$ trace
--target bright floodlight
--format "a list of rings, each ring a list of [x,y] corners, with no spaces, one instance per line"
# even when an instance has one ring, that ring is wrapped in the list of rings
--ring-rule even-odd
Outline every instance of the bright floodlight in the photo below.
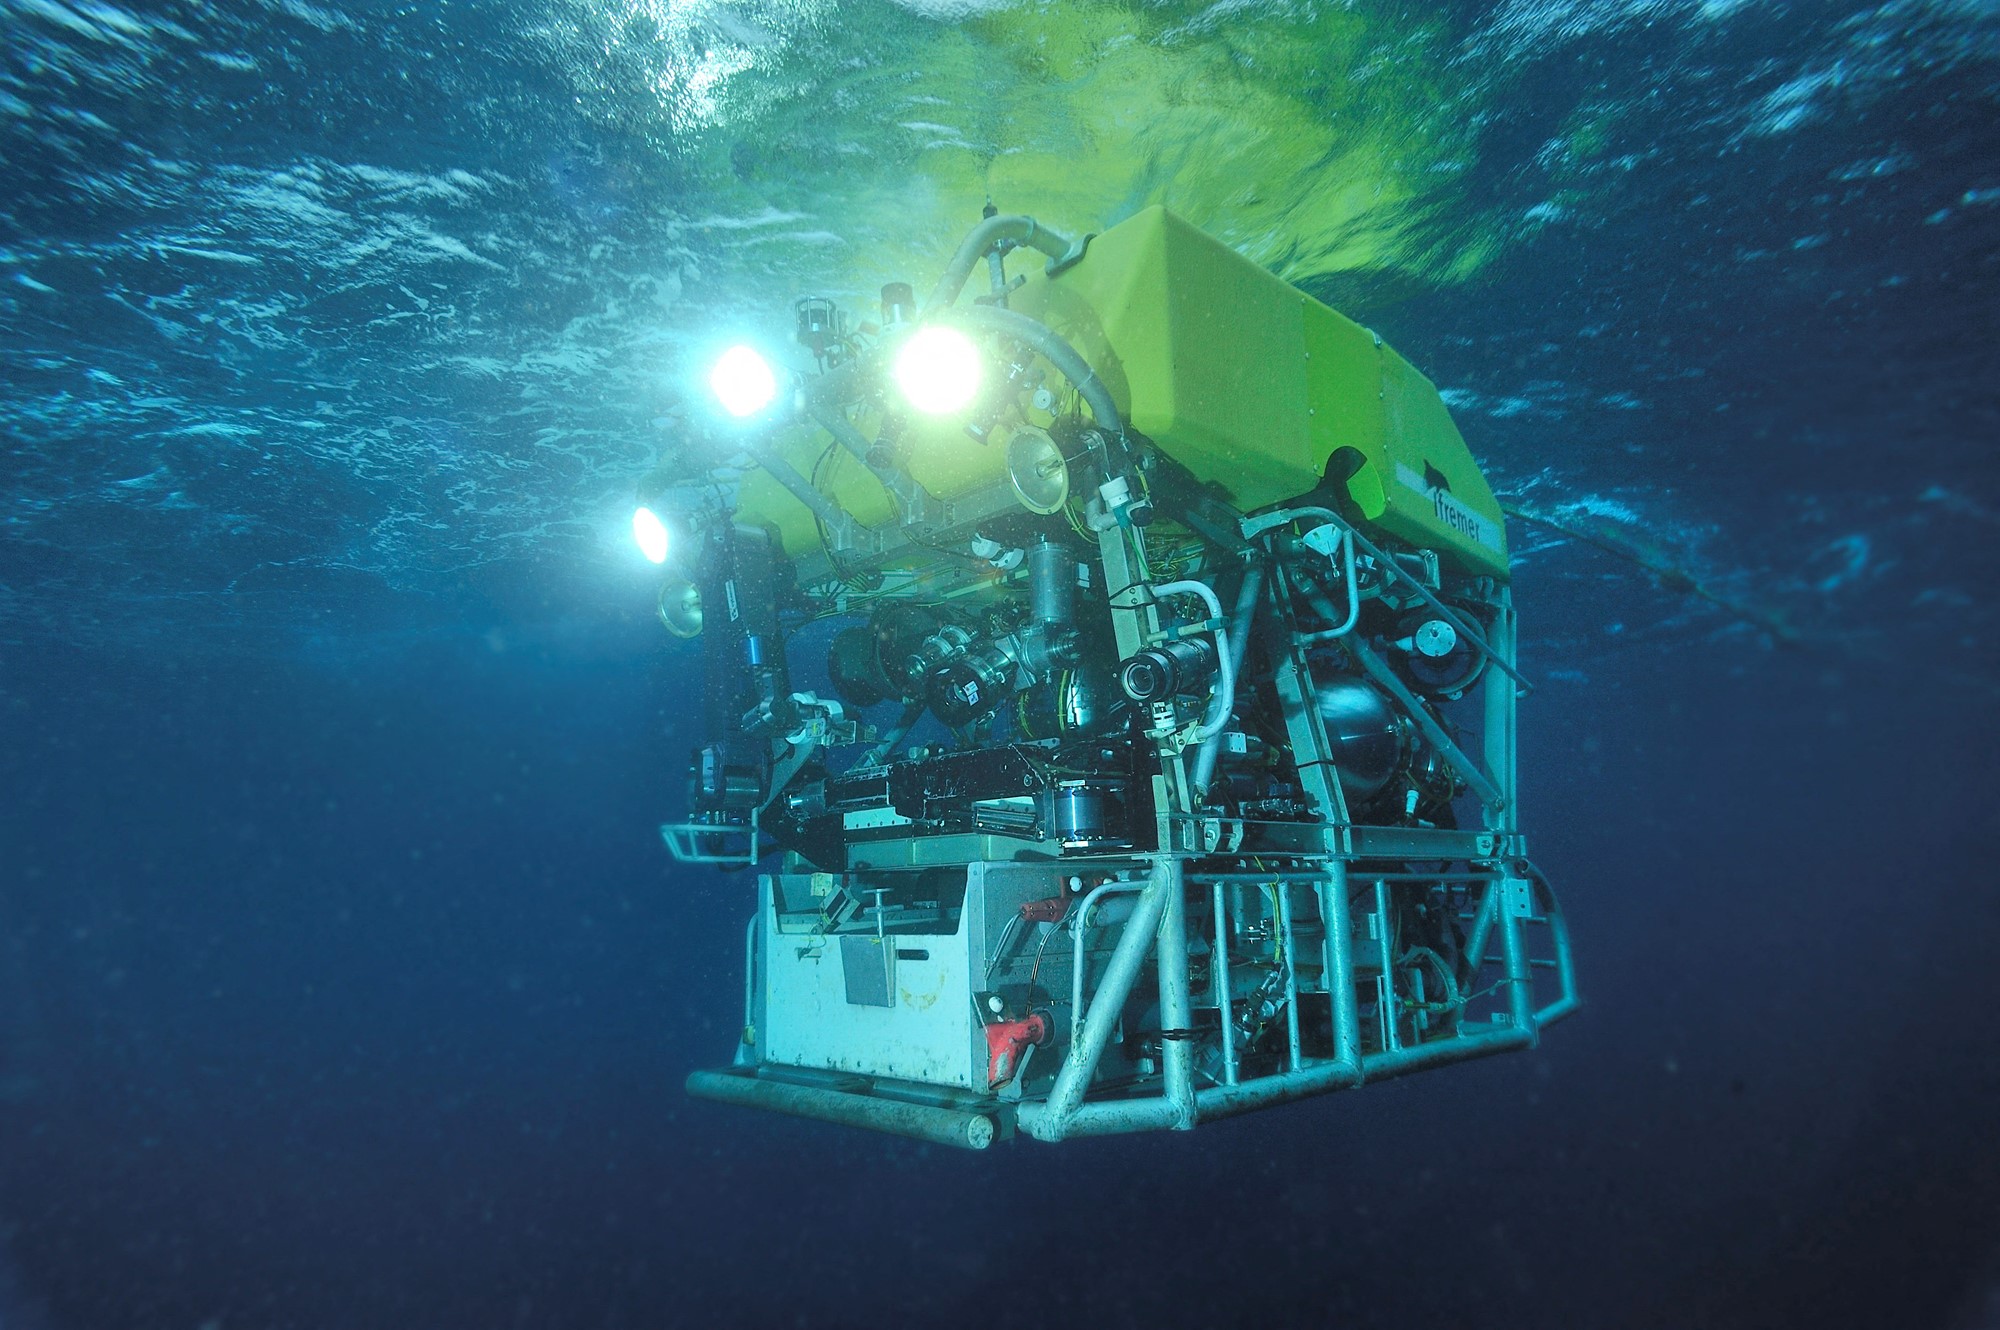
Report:
[[[632,526],[634,538],[645,557],[653,564],[663,564],[668,556],[670,541],[669,532],[660,518],[649,508],[642,506],[635,509]]]
[[[763,410],[776,397],[777,381],[771,366],[757,351],[746,345],[737,345],[730,348],[719,357],[709,376],[709,384],[722,406],[732,416],[745,419]]]
[[[953,328],[933,325],[920,328],[906,341],[895,359],[893,371],[897,384],[910,404],[920,412],[937,415],[956,413],[970,404],[979,389],[984,368],[979,350],[967,336]]]

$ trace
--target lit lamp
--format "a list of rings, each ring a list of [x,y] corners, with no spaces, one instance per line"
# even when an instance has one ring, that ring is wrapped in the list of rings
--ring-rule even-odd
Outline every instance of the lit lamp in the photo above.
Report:
[[[665,564],[670,551],[671,541],[668,529],[660,517],[650,507],[638,506],[633,514],[632,529],[635,541],[646,559],[656,565]]]
[[[961,411],[973,401],[982,383],[984,366],[982,354],[971,339],[957,329],[940,325],[930,325],[918,329],[901,345],[891,370],[898,387],[911,406],[924,414],[947,415]]]
[[[764,410],[776,398],[778,385],[776,374],[769,362],[751,346],[736,345],[723,352],[712,367],[708,381],[711,390],[722,407],[733,418],[746,419]]]

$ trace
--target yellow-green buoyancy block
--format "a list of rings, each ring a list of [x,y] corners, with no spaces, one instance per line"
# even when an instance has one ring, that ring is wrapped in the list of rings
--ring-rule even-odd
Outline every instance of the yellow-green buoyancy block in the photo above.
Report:
[[[1083,258],[1051,279],[1037,258],[1010,305],[1049,324],[1093,365],[1133,428],[1246,513],[1307,494],[1332,470],[1367,524],[1412,544],[1438,550],[1464,570],[1506,577],[1508,565],[1502,512],[1432,383],[1372,333],[1155,205],[1093,238]],[[951,498],[1004,477],[1004,448],[971,442],[955,420],[918,420],[902,442],[913,477],[936,497]],[[774,440],[777,450],[866,526],[893,520],[894,504],[864,467],[808,426]],[[745,515],[771,521],[794,556],[815,544],[809,513],[765,474],[747,477],[740,499]]]
[[[1245,512],[1297,497],[1318,486],[1337,450],[1350,450],[1333,469],[1366,522],[1393,536],[1445,554],[1467,570],[1505,577],[1508,565],[1502,512],[1432,383],[1377,336],[1155,205],[1095,237],[1081,261],[1050,279],[1037,267],[1010,304],[1046,322],[1080,351],[1102,377],[1131,424],[1202,481],[1215,484]]]

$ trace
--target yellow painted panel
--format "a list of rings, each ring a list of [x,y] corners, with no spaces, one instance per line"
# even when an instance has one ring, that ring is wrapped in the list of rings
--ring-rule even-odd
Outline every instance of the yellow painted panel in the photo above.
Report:
[[[1438,549],[1466,569],[1506,576],[1507,561],[1501,513],[1433,385],[1369,332],[1159,207],[1145,210],[1094,239],[1084,260],[1052,280],[1035,273],[1015,299],[1016,307],[1045,319],[1092,361],[1133,425],[1201,480],[1218,485],[1240,509],[1255,510],[1304,495],[1318,486],[1335,451],[1352,447],[1362,458],[1347,487],[1365,518],[1389,534]],[[1426,482],[1441,475],[1449,484],[1442,499]]]
[[[1502,513],[1432,383],[1371,333],[1156,205],[1095,237],[1082,261],[1049,279],[1038,256],[1015,259],[1029,279],[1012,299],[1013,308],[1047,322],[1091,363],[1132,425],[1202,481],[1218,486],[1239,509],[1254,511],[1305,495],[1319,486],[1336,451],[1351,449],[1357,456],[1338,471],[1365,521],[1391,536],[1436,549],[1465,569],[1505,577],[1507,560]],[[1005,476],[1005,449],[969,438],[960,419],[913,419],[902,441],[912,475],[932,495],[952,499]],[[808,511],[762,474],[745,479],[741,497],[745,515],[778,525],[787,552],[796,555],[818,545]],[[866,526],[894,520],[892,500],[858,461],[840,451],[822,471],[822,487]],[[780,452],[808,477],[827,446],[824,433],[803,430],[781,442]],[[862,418],[856,426],[872,437],[878,422]]]
[[[1431,381],[1395,353],[1384,347],[1382,377],[1385,427],[1370,465],[1387,500],[1378,522],[1384,530],[1406,541],[1454,555],[1467,568],[1505,578],[1508,568],[1503,514]]]
[[[896,511],[893,499],[861,461],[833,443],[831,436],[814,426],[786,430],[773,441],[773,450],[809,481],[818,473],[819,489],[867,527],[894,521]],[[738,511],[744,521],[776,528],[784,552],[794,559],[819,548],[819,539],[811,511],[767,472],[758,468],[745,474],[738,493]]]
[[[1239,506],[1258,507],[1308,490],[1319,481],[1322,459],[1314,460],[1306,413],[1306,364],[1301,335],[1302,312],[1311,299],[1158,206],[1141,212],[1094,239],[1084,260],[1051,281],[1037,271],[1013,300],[1014,307],[1048,322],[1091,361],[1134,426],[1202,480],[1220,482]]]

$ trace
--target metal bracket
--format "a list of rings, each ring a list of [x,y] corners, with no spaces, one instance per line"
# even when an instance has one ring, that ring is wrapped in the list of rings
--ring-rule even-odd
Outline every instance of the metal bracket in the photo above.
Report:
[[[663,841],[673,858],[680,863],[738,866],[753,866],[761,856],[757,812],[753,810],[748,825],[700,823],[664,823],[659,829]],[[735,837],[747,838],[742,849],[734,849],[730,840]]]
[[[1096,233],[1087,233],[1071,245],[1067,252],[1057,258],[1051,258],[1045,269],[1045,275],[1049,278],[1057,277],[1084,258],[1089,244],[1095,237]]]

